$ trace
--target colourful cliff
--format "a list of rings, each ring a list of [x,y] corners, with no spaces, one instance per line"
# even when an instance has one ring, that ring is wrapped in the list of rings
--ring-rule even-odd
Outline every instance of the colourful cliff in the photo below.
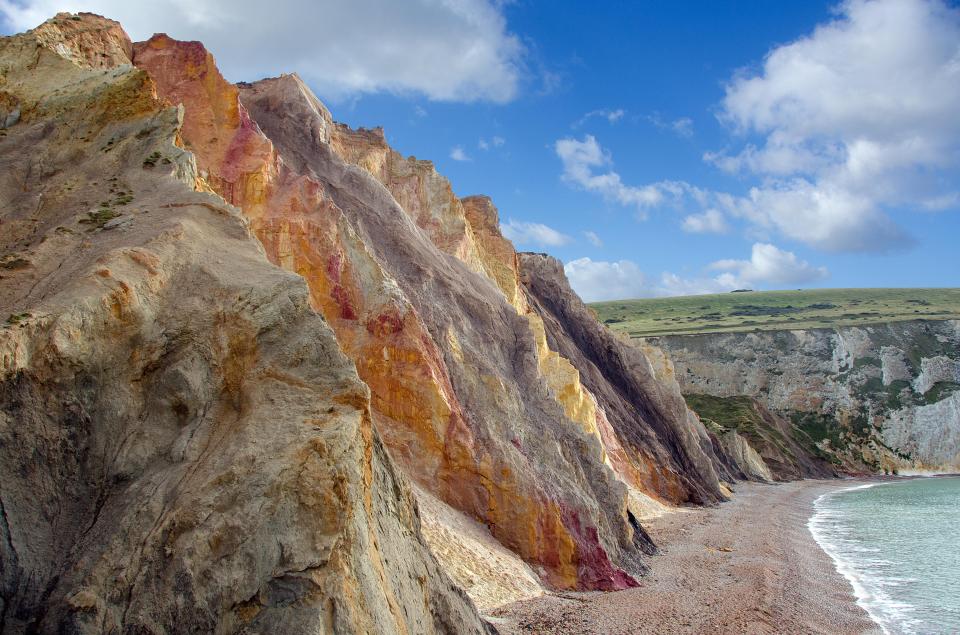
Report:
[[[372,423],[369,392],[323,319],[312,308],[304,280],[271,264],[237,210],[205,187],[192,154],[181,148],[183,110],[159,99],[151,77],[130,65],[130,43],[118,24],[93,16],[61,14],[32,32],[0,40],[3,103],[17,105],[17,118],[6,117],[0,140],[3,270],[0,301],[5,320],[0,341],[0,632],[238,632],[451,633],[488,631],[470,602],[440,569],[420,533],[419,519],[406,479],[395,470]]]
[[[14,499],[1,489],[8,524],[3,603],[42,628],[170,629],[174,600],[155,584],[189,579],[185,627],[249,630],[308,629],[367,632],[479,632],[488,628],[434,558],[462,587],[482,586],[502,601],[539,588],[612,590],[636,586],[655,547],[638,521],[650,506],[715,503],[725,498],[733,461],[684,403],[672,377],[659,376],[649,356],[616,340],[593,319],[551,260],[516,252],[500,232],[497,209],[486,196],[459,198],[430,162],[403,157],[387,145],[381,130],[353,130],[335,122],[327,109],[295,74],[235,86],[224,79],[204,45],[158,36],[132,45],[117,24],[88,14],[61,15],[33,32],[3,40],[2,57],[11,70],[0,85],[5,171],[11,205],[3,220],[6,303],[4,420],[38,418],[19,445],[61,448],[40,461],[57,463],[80,443],[83,466],[45,483],[23,470],[10,475]],[[37,487],[55,504],[75,506],[80,525],[62,534],[72,547],[45,544],[28,558],[22,523],[37,522],[53,535],[55,525],[22,498]],[[465,564],[487,558],[512,559],[510,580],[488,565],[475,586]],[[130,578],[107,576],[137,543]],[[214,557],[229,575],[212,581],[205,568]],[[61,139],[48,123],[69,123],[77,138]],[[69,439],[65,427],[83,420],[85,440]],[[39,399],[56,394],[58,406],[44,415]],[[425,514],[425,539],[408,479]],[[6,466],[27,460],[12,453]]]

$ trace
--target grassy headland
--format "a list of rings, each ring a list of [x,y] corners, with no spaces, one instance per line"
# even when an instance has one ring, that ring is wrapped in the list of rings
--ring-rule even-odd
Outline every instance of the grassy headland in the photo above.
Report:
[[[637,337],[664,335],[761,330],[786,330],[872,324],[919,319],[939,320],[960,318],[960,288],[921,288],[911,289],[880,288],[876,289],[832,289],[781,291],[754,291],[692,296],[609,301],[590,304],[601,321],[613,329]]]

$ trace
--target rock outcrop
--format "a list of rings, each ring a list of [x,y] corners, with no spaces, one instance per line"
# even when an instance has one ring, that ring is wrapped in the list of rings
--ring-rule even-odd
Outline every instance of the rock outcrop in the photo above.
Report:
[[[374,420],[391,453],[408,475],[449,505],[486,524],[495,537],[536,567],[546,583],[559,588],[623,588],[642,570],[638,546],[649,549],[645,535],[629,521],[623,488],[603,463],[598,443],[567,417],[541,372],[536,339],[529,325],[486,272],[461,203],[427,163],[401,159],[383,146],[379,132],[352,132],[337,124],[298,78],[290,75],[238,87],[226,83],[201,45],[157,36],[135,47],[134,62],[155,78],[161,95],[185,107],[184,143],[195,153],[202,174],[214,190],[242,208],[272,261],[305,277],[314,307],[324,315],[371,391]],[[190,125],[193,111],[202,119]]]
[[[753,398],[775,414],[784,417],[804,438],[808,438],[839,468],[847,471],[960,470],[960,321],[903,321],[872,326],[806,330],[671,336],[648,339],[668,352],[677,367],[677,378],[684,393],[729,397],[745,396]]]
[[[521,280],[530,300],[544,324],[548,344],[576,368],[584,385],[595,396],[599,409],[604,412],[611,440],[610,463],[624,481],[639,491],[673,503],[687,502],[712,503],[724,498],[718,474],[721,465],[707,432],[686,405],[668,366],[661,366],[661,372],[650,362],[656,351],[644,351],[621,340],[600,323],[569,286],[560,261],[544,254],[522,253],[520,257]]]
[[[837,475],[829,453],[823,450],[805,433],[785,418],[772,412],[755,398],[746,396],[732,396],[722,397],[700,394],[687,394],[686,399],[688,404],[699,416],[741,472],[746,476],[767,480],[789,481],[805,478],[829,478]]]
[[[556,260],[516,252],[500,232],[497,209],[486,196],[459,198],[430,162],[402,156],[387,145],[382,130],[353,130],[337,122],[295,74],[235,86],[224,79],[204,45],[159,35],[134,45],[116,23],[88,14],[61,14],[32,32],[0,41],[0,190],[2,194],[0,308],[10,314],[0,338],[4,363],[0,391],[1,631],[483,632],[489,628],[450,577],[488,606],[553,588],[613,590],[635,585],[655,547],[637,519],[663,505],[711,504],[724,499],[734,478],[764,478],[741,446],[725,446],[685,405],[668,359],[658,349],[631,347],[606,331],[570,289]],[[424,533],[410,480],[426,516]]]
[[[179,146],[184,110],[159,98],[150,75],[130,65],[131,44],[118,24],[95,16],[62,14],[26,34],[0,40],[0,90],[5,104],[17,104],[18,116],[0,133],[0,246],[3,256],[0,303],[6,321],[0,343],[0,632],[260,632],[454,633],[488,631],[469,600],[443,573],[424,541],[409,487],[384,450],[371,417],[370,394],[330,328],[311,306],[311,295],[302,278],[271,264],[238,210],[213,193],[191,154]]]

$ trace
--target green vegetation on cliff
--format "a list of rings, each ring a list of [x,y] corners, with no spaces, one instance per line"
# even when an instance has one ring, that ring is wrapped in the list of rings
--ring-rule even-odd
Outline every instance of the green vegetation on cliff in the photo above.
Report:
[[[825,475],[823,462],[839,465],[840,461],[833,453],[820,447],[820,442],[827,438],[831,449],[840,449],[844,447],[843,432],[835,421],[826,417],[816,422],[819,427],[810,426],[806,421],[789,421],[770,412],[750,396],[731,396],[723,397],[704,394],[684,394],[687,405],[696,413],[707,428],[718,435],[722,435],[731,430],[735,431],[747,440],[760,455],[772,473],[782,480],[786,479]]]
[[[633,337],[682,334],[762,330],[788,330],[872,324],[921,319],[939,320],[960,318],[960,288],[935,289],[832,289],[758,292],[754,291],[692,296],[610,301],[591,304],[600,320],[616,331],[626,333]]]

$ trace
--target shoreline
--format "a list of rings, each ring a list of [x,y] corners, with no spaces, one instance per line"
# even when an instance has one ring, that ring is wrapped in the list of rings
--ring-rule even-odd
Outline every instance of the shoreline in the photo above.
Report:
[[[645,526],[660,548],[660,555],[648,559],[650,573],[641,580],[641,587],[617,592],[561,592],[506,605],[491,611],[488,617],[503,634],[536,633],[558,634],[709,633],[883,633],[882,629],[858,603],[851,583],[837,570],[835,561],[817,542],[807,526],[814,513],[814,501],[822,495],[870,482],[885,482],[884,477],[841,480],[810,480],[776,484],[738,483],[733,499],[714,508],[683,508],[646,522]]]
[[[892,478],[858,479],[856,485],[828,491],[818,496],[814,501],[814,513],[808,522],[808,529],[822,549],[834,560],[837,569],[853,587],[857,602],[886,633],[888,628],[899,632],[903,625],[905,614],[918,608],[891,596],[884,576],[870,571],[870,565],[864,563],[858,554],[853,556],[840,545],[845,541],[843,531],[838,535],[831,521],[832,511],[823,502],[837,495],[853,491],[920,480],[959,479],[960,474],[952,472],[926,473],[911,474]]]

